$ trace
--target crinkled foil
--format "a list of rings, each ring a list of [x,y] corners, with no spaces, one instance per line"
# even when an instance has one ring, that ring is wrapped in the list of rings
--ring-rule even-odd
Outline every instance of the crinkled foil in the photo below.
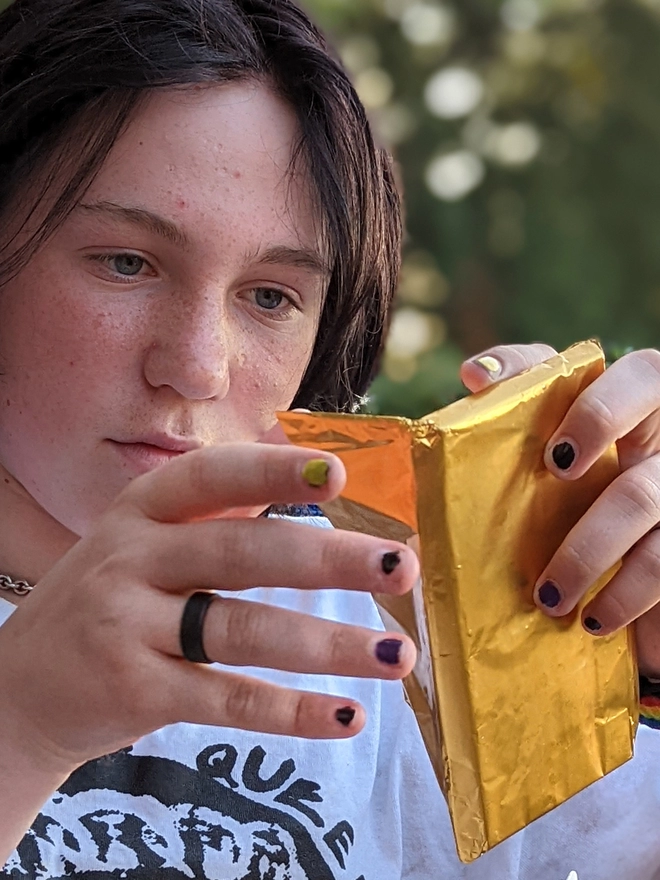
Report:
[[[335,525],[401,540],[419,540],[423,584],[404,597],[377,596],[387,626],[408,631],[420,649],[417,667],[404,684],[449,806],[460,859],[470,861],[631,758],[637,722],[637,676],[631,632],[625,631],[603,638],[590,637],[580,625],[580,608],[610,579],[612,572],[595,584],[578,609],[566,618],[552,619],[539,612],[532,603],[533,586],[564,537],[618,472],[616,453],[611,449],[578,481],[562,481],[549,474],[543,463],[543,450],[573,401],[604,369],[602,352],[596,343],[581,343],[543,364],[419,420],[388,417],[287,413],[279,418],[292,443],[334,452],[345,462],[348,478],[343,496],[326,509]]]

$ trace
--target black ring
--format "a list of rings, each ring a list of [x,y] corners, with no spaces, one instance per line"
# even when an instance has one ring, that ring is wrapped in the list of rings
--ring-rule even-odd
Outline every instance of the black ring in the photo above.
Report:
[[[209,664],[213,662],[206,654],[203,644],[203,625],[209,607],[216,597],[216,593],[199,591],[191,595],[185,605],[181,621],[180,632],[180,643],[183,656],[188,660],[195,663]]]

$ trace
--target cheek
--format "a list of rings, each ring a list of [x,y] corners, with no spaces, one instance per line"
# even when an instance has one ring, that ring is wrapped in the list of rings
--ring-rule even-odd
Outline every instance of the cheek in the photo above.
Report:
[[[82,416],[86,409],[102,396],[110,374],[110,383],[131,347],[129,331],[104,311],[92,312],[85,308],[85,299],[51,288],[47,295],[30,295],[31,291],[45,289],[38,287],[39,279],[34,279],[29,289],[17,290],[3,305],[1,315],[3,327],[0,336],[2,371],[0,382],[4,398],[13,402],[16,408],[31,410],[35,417],[61,420],[65,412],[79,411]]]
[[[287,409],[300,385],[314,346],[316,328],[314,324],[301,321],[295,332],[287,332],[284,338],[269,341],[253,347],[251,353],[243,358],[243,369],[249,378],[249,383],[252,393],[272,409]]]

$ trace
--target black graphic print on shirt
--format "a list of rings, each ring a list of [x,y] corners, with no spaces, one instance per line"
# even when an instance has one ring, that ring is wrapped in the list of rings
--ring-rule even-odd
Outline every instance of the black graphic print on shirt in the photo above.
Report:
[[[219,744],[205,748],[198,756],[196,770],[166,758],[137,756],[128,749],[86,764],[73,774],[39,816],[10,859],[0,877],[56,880],[69,877],[104,880],[110,877],[132,880],[321,880],[366,880],[351,877],[348,862],[355,837],[353,827],[345,820],[328,829],[320,811],[323,800],[318,784],[297,775],[294,760],[286,759],[271,776],[262,775],[265,752],[260,746],[253,747],[243,762],[232,744]]]

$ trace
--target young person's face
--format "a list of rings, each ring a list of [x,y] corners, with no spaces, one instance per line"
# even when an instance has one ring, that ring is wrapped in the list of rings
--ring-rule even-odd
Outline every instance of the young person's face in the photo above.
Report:
[[[80,535],[131,479],[185,449],[231,441],[255,441],[272,425],[275,411],[290,406],[311,355],[327,280],[313,204],[304,179],[291,180],[288,173],[297,133],[293,111],[266,87],[252,82],[163,92],[152,97],[117,143],[78,208],[0,296],[0,462],[51,515]]]

